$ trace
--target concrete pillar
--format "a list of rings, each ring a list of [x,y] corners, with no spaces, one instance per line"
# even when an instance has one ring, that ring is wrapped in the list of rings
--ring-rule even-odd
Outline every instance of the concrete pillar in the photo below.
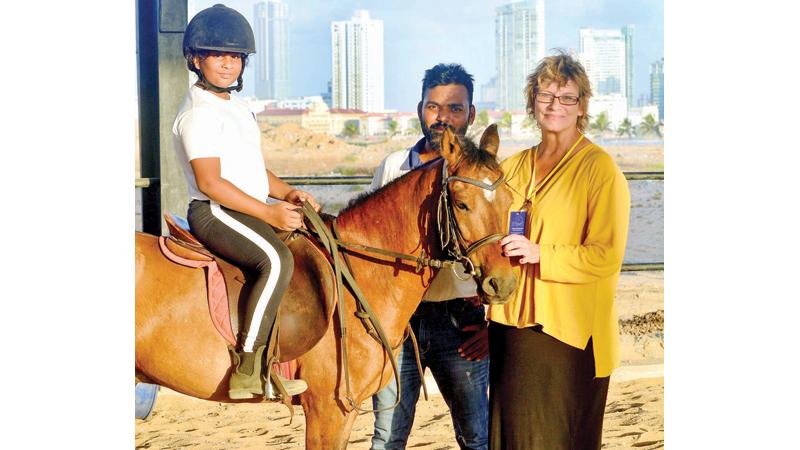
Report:
[[[175,117],[189,86],[189,75],[182,53],[183,33],[187,23],[187,0],[137,0],[137,56],[139,107],[141,177],[153,180],[149,186],[143,189],[142,201],[143,231],[158,235],[164,230],[162,213],[174,213],[185,217],[188,204],[186,183],[173,146],[171,129]]]

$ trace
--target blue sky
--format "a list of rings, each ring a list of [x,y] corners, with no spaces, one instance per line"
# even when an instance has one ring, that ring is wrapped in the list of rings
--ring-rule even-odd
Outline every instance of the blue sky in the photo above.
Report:
[[[460,62],[475,78],[477,101],[480,87],[496,74],[494,31],[495,7],[509,2],[505,0],[440,0],[436,2],[417,0],[389,1],[361,0],[326,1],[318,0],[283,0],[289,5],[291,21],[290,30],[290,59],[293,96],[316,95],[326,90],[330,74],[330,21],[350,19],[354,9],[368,9],[372,18],[384,20],[385,80],[385,108],[409,111],[415,110],[420,94],[420,81],[426,69],[440,62]],[[642,94],[649,94],[649,64],[663,57],[664,25],[663,0],[545,0],[545,47],[549,50],[553,48],[578,49],[578,29],[585,27],[616,29],[628,24],[636,25],[634,48],[634,101]],[[251,20],[254,0],[188,0],[195,12],[219,2],[236,9]],[[251,92],[252,84],[245,76],[245,94]]]

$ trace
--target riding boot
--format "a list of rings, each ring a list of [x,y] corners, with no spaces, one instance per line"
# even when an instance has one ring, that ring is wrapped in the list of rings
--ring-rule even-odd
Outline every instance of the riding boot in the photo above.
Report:
[[[232,399],[249,399],[264,395],[264,381],[262,377],[263,359],[263,354],[266,347],[262,345],[257,348],[252,352],[237,351],[232,352],[235,366],[229,380],[229,397]]]

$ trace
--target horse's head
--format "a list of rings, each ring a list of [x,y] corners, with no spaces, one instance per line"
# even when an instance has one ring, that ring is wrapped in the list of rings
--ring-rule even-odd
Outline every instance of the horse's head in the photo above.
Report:
[[[439,222],[443,245],[449,245],[451,253],[468,259],[467,265],[472,265],[476,268],[475,273],[484,302],[495,304],[502,304],[509,300],[517,285],[517,281],[508,258],[502,255],[498,240],[508,233],[508,213],[513,198],[503,180],[503,175],[496,158],[499,142],[497,127],[493,124],[485,130],[477,148],[469,139],[457,137],[447,128],[442,135],[441,155],[445,161],[443,194],[444,202],[440,203]]]

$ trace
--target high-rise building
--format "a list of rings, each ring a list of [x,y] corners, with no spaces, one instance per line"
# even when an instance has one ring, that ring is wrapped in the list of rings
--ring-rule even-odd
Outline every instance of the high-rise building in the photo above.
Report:
[[[650,89],[652,102],[658,106],[659,120],[664,121],[664,74],[663,70],[664,62],[664,58],[661,58],[650,65]]]
[[[524,91],[528,75],[534,70],[537,64],[545,55],[544,0],[527,0],[507,4],[497,7],[495,21],[497,78],[497,103],[500,108],[507,111],[524,111],[526,107]]]
[[[332,85],[331,80],[328,80],[327,85],[327,89],[326,91],[321,93],[321,96],[323,100],[329,108],[332,108]]]
[[[649,92],[647,93],[641,93],[638,97],[638,99],[636,103],[636,107],[642,107],[646,105],[652,104],[652,102],[650,98]]]
[[[256,52],[254,56],[254,74],[255,96],[262,99],[282,99],[290,96],[290,84],[288,52],[289,48],[289,15],[288,6],[279,0],[265,0],[254,4],[254,33],[256,41]]]
[[[627,104],[628,108],[632,108],[634,105],[634,62],[633,58],[634,42],[634,25],[629,24],[621,29],[625,40],[625,48],[626,86],[625,95],[627,99]]]
[[[356,109],[369,112],[382,112],[384,108],[384,73],[383,20],[371,19],[367,10],[356,10],[349,21],[331,21],[331,46],[332,64],[331,97],[332,107],[336,109]]]
[[[626,42],[626,37],[621,30],[616,30],[581,28],[579,32],[579,58],[586,71],[591,83],[594,95],[598,96],[607,95],[615,95],[626,96],[628,89]]]
[[[480,101],[474,102],[477,110],[485,110],[483,109],[492,110],[497,109],[497,77],[492,77],[488,82],[480,85]]]

